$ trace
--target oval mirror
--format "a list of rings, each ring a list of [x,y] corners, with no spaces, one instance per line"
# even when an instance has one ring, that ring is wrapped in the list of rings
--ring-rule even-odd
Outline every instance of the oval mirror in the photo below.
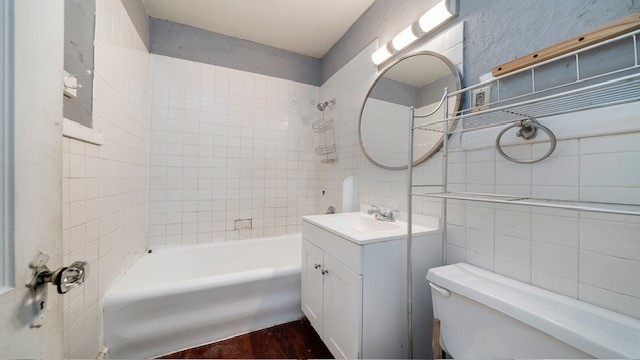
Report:
[[[445,86],[452,92],[461,88],[460,76],[455,65],[443,55],[434,52],[424,51],[403,57],[387,68],[379,75],[367,94],[360,113],[359,132],[360,145],[366,157],[377,166],[387,169],[406,169],[408,158],[408,141],[409,123],[411,115],[410,108],[415,107],[415,116],[423,116],[415,121],[416,126],[444,119],[444,109],[440,104]],[[414,166],[428,159],[439,150],[443,142],[443,133],[434,131],[414,131]],[[460,107],[460,96],[449,99],[449,114],[457,112]]]

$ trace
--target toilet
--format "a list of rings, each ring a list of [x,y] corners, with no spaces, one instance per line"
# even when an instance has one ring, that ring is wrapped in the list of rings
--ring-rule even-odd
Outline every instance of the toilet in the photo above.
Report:
[[[584,302],[535,287],[465,263],[458,263],[428,270],[427,278],[432,291],[434,318],[440,320],[440,347],[454,358],[640,358],[640,321]]]

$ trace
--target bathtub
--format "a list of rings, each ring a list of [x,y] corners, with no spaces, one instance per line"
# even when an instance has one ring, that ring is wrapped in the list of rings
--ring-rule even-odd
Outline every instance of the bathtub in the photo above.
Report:
[[[208,343],[301,318],[301,235],[274,238],[245,240],[211,244],[163,248],[142,256],[106,294],[103,305],[104,317],[104,341],[109,350],[109,358],[149,358]]]

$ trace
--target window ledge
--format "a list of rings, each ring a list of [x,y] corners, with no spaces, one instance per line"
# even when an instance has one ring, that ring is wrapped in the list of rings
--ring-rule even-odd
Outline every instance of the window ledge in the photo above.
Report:
[[[63,136],[79,140],[97,145],[103,145],[104,141],[102,133],[98,130],[93,128],[89,128],[82,125],[66,118],[63,118]]]
[[[8,286],[0,286],[0,296],[4,295],[12,291],[15,288]]]

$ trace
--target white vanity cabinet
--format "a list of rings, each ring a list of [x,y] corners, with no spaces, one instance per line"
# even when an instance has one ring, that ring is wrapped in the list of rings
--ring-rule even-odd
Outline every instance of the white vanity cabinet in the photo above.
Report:
[[[362,276],[351,270],[317,247],[307,240],[303,240],[302,249],[303,255],[302,268],[302,309],[314,328],[323,339],[328,348],[336,358],[359,358],[361,323],[360,316],[362,300]]]
[[[403,230],[401,223],[392,225],[400,229],[401,236],[369,232],[367,240],[323,223],[331,217],[339,217],[347,214],[304,216],[302,228],[303,239],[302,248],[302,310],[335,358],[407,358],[407,315],[406,236],[406,224]],[[414,260],[414,284],[419,280],[418,289],[414,286],[414,302],[422,302],[414,306],[414,323],[418,318],[426,324],[414,326],[414,336],[418,327],[430,330],[431,296],[424,277],[429,268],[441,265],[441,234],[435,226],[420,234],[414,234],[414,249],[424,250],[426,245],[431,253]],[[418,341],[430,344],[431,339],[425,332]],[[425,349],[424,358],[429,356]]]

